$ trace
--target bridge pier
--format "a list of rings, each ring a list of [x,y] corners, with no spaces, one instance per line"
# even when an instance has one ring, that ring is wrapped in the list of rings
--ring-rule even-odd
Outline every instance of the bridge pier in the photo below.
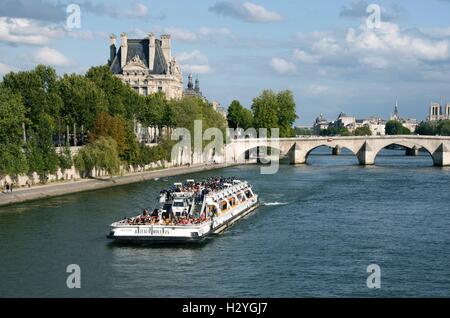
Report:
[[[406,156],[418,156],[419,154],[419,148],[415,146],[412,148],[406,148],[405,153]]]
[[[357,157],[360,165],[374,165],[375,161],[376,154],[373,150],[369,145],[367,141],[366,141],[357,153]]]
[[[337,146],[332,149],[332,154],[333,156],[337,156],[341,155],[341,147],[337,145]]]
[[[436,150],[432,155],[434,164],[436,166],[450,166],[450,152],[449,150],[443,142]]]
[[[295,144],[288,153],[289,157],[290,164],[294,164],[292,165],[299,164],[305,164],[306,162],[307,153],[299,147],[297,143],[295,143]]]

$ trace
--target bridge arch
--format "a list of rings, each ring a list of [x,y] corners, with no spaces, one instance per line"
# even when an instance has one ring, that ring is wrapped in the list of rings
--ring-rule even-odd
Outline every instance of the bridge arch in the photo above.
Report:
[[[314,151],[322,147],[329,147],[331,152],[333,148],[334,149],[339,148],[340,150],[345,149],[349,151],[354,157],[355,155],[355,159],[357,159],[357,153],[352,149],[346,145],[343,145],[338,143],[333,146],[328,143],[320,143],[318,144],[313,146],[308,150],[307,151],[305,157],[305,163],[307,163],[310,156]]]
[[[428,148],[428,146],[423,143],[419,142],[415,142],[403,140],[400,141],[392,141],[384,143],[380,146],[375,149],[374,158],[374,163],[377,158],[382,150],[387,148],[388,147],[396,145],[401,146],[407,149],[420,151],[423,148],[433,161],[433,163],[435,163],[435,159],[433,155],[433,151]]]

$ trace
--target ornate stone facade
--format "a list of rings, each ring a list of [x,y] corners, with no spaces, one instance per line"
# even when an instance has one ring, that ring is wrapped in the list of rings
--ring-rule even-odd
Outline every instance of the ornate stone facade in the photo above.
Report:
[[[439,103],[431,103],[429,110],[429,114],[427,118],[428,122],[429,121],[450,120],[450,103],[449,103],[444,107],[444,111],[442,110],[443,106],[442,107],[442,101],[439,105]]]
[[[145,96],[157,92],[164,92],[168,99],[180,99],[183,95],[183,76],[179,65],[175,58],[171,56],[171,35],[161,35],[161,39],[156,39],[153,33],[149,33],[148,37],[143,39],[128,39],[127,33],[121,33],[121,45],[117,50],[116,45],[116,39],[115,35],[110,35],[110,59],[109,64],[112,72],[125,83],[129,85],[140,94]]]

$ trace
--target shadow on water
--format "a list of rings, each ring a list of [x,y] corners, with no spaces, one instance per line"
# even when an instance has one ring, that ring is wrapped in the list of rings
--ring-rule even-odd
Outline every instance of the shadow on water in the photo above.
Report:
[[[126,243],[127,242],[111,242],[107,243],[108,249],[124,249],[135,250],[144,248],[145,249],[163,249],[174,250],[185,249],[200,250],[204,248],[213,238],[208,238],[203,241],[196,243],[173,243],[169,244],[159,243],[141,242],[135,243],[130,242]]]

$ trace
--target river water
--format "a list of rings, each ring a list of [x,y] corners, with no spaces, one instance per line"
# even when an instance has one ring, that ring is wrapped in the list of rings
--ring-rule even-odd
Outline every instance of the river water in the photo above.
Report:
[[[363,297],[385,297],[450,296],[450,168],[433,168],[431,157],[425,154],[415,157],[405,157],[402,151],[385,150],[377,157],[376,166],[360,168],[355,157],[347,153],[338,157],[327,156],[329,149],[318,149],[310,157],[306,166],[281,165],[279,173],[272,175],[259,175],[260,166],[242,166],[143,183],[21,204],[0,209],[0,296],[67,297]],[[153,248],[112,245],[106,238],[109,224],[117,219],[138,214],[168,184],[189,178],[199,179],[211,175],[237,176],[252,183],[262,202],[260,209],[223,234],[200,247]],[[66,266],[77,263],[81,269],[81,289],[67,289]],[[369,275],[366,271],[369,264],[378,264],[381,269],[381,289],[369,289],[365,283]]]

